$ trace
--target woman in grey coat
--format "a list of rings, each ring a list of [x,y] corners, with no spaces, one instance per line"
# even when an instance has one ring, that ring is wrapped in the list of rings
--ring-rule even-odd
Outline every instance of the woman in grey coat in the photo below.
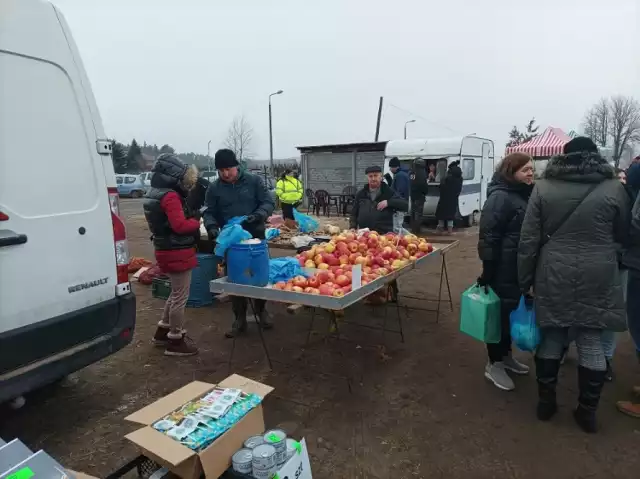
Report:
[[[623,186],[616,178],[614,169],[599,155],[595,144],[588,138],[578,137],[565,144],[564,154],[550,159],[541,181],[537,182],[529,202],[522,229],[518,255],[518,269],[520,288],[524,292],[534,289],[536,318],[541,331],[541,341],[535,357],[539,394],[537,413],[539,420],[549,420],[557,412],[556,389],[558,369],[570,326],[577,332],[579,398],[573,417],[584,432],[596,432],[595,414],[605,378],[606,362],[601,342],[603,330],[622,331],[626,329],[625,309],[618,260],[628,227],[629,200]]]

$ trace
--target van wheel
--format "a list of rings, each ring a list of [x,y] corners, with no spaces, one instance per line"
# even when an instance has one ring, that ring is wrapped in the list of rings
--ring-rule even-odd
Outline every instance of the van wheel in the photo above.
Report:
[[[464,220],[465,227],[471,227],[478,224],[479,222],[479,213],[478,211],[474,211],[473,213],[465,217]]]

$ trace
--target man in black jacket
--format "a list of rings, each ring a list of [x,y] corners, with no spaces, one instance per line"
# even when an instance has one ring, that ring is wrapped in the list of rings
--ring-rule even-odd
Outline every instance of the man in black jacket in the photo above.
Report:
[[[350,228],[368,228],[381,234],[385,234],[394,230],[394,214],[398,211],[408,211],[408,201],[400,197],[392,188],[382,181],[382,169],[377,166],[371,166],[365,170],[368,180],[368,184],[356,194],[355,200],[350,219]],[[391,285],[392,291],[392,301],[397,301],[398,291],[397,281],[393,281]]]
[[[207,190],[205,203],[207,208],[203,214],[204,224],[212,240],[217,238],[220,231],[230,219],[240,216],[247,216],[242,225],[254,238],[265,239],[266,219],[273,213],[274,203],[260,177],[238,170],[239,164],[233,151],[226,149],[221,149],[216,152],[214,159],[216,168],[219,172],[219,179],[212,183]],[[247,298],[232,296],[232,307],[235,318],[231,331],[226,333],[226,337],[231,338],[246,330]],[[261,325],[264,329],[268,329],[272,326],[267,320],[264,300],[255,300],[256,312],[260,318]]]
[[[417,235],[420,235],[423,219],[423,212],[428,188],[427,181],[426,168],[424,160],[420,158],[415,158],[413,165],[413,170],[410,177],[411,183],[410,195],[411,199],[411,209],[410,213],[411,217],[411,224],[412,232]]]
[[[408,201],[400,197],[392,188],[382,181],[382,169],[378,166],[371,166],[366,169],[368,184],[356,194],[353,208],[351,213],[350,222],[350,228],[368,228],[373,231],[383,234],[393,231],[393,216],[396,211],[408,211]]]

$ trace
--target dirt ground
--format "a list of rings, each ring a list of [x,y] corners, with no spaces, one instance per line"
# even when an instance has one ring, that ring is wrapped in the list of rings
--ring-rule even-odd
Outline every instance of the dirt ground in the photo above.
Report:
[[[479,268],[475,250],[476,230],[459,232],[460,246],[447,257],[454,303],[452,313],[445,304],[438,324],[434,312],[410,311],[404,319],[405,343],[396,335],[343,324],[340,331],[349,340],[322,342],[328,321],[320,315],[315,322],[314,346],[300,356],[311,314],[288,315],[283,305],[268,305],[277,328],[266,333],[269,349],[276,363],[272,372],[267,368],[256,330],[237,342],[232,370],[274,386],[276,392],[265,401],[266,426],[281,426],[294,436],[308,439],[314,478],[603,478],[637,478],[640,467],[640,421],[626,418],[615,411],[614,401],[625,396],[639,373],[627,335],[622,336],[615,359],[616,381],[606,386],[600,410],[601,433],[590,437],[578,431],[569,414],[577,393],[575,352],[562,369],[559,391],[560,413],[550,424],[535,420],[536,384],[533,376],[516,378],[517,390],[508,394],[497,390],[482,377],[486,356],[483,345],[457,331],[459,294],[478,276]],[[67,381],[29,396],[22,410],[0,409],[0,436],[7,440],[17,436],[34,449],[43,448],[70,468],[102,477],[137,454],[123,436],[137,427],[124,421],[126,415],[194,379],[215,382],[225,377],[231,342],[222,338],[232,319],[229,303],[188,311],[188,330],[202,351],[197,357],[180,359],[166,357],[149,342],[159,316],[163,301],[152,298],[149,288],[135,284],[138,301],[137,330],[132,344],[121,352],[70,377]],[[123,201],[132,254],[153,257],[138,201]],[[401,293],[436,296],[440,266],[434,262],[400,280]],[[382,324],[385,309],[358,305],[347,310],[345,320]],[[386,326],[397,327],[396,308],[388,308]],[[350,375],[355,379],[351,394],[344,379],[333,375]],[[532,356],[518,352],[518,357],[532,367]],[[314,374],[319,368],[331,375]]]

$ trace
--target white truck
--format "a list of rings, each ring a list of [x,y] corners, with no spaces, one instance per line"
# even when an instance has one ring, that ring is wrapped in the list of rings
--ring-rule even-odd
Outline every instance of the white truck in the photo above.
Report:
[[[112,162],[110,142],[105,135],[94,97],[77,49],[67,25],[60,12],[49,2],[37,0],[0,0],[0,170],[0,402],[20,397],[26,392],[55,381],[119,350],[131,341],[135,326],[136,304],[128,278],[129,257],[125,226],[119,214],[118,193]]]
[[[388,142],[385,149],[385,158],[384,173],[389,172],[388,162],[390,158],[397,157],[409,171],[414,160],[423,158],[427,170],[430,164],[436,165],[437,181],[430,184],[425,202],[423,214],[426,219],[434,217],[439,198],[439,181],[446,173],[448,165],[455,161],[460,161],[463,177],[462,190],[459,199],[459,214],[465,225],[470,226],[478,222],[480,212],[486,199],[488,185],[493,175],[495,169],[494,146],[493,141],[471,135],[460,137],[398,140],[393,140]]]

